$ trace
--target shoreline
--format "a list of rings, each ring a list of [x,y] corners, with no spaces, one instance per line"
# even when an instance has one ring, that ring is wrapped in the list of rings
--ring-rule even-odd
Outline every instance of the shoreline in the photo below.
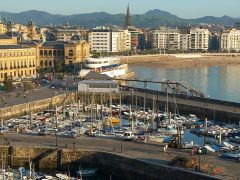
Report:
[[[128,59],[126,63],[130,66],[134,66],[153,67],[173,68],[191,68],[200,67],[223,66],[236,65],[240,65],[240,58],[238,57],[209,57],[189,58],[178,58],[166,56],[157,59],[148,57],[144,57],[138,58]]]

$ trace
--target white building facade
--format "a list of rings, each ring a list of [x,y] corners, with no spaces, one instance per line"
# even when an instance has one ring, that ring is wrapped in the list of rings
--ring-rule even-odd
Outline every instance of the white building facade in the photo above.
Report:
[[[206,50],[206,52],[209,48],[209,36],[210,34],[208,29],[194,28],[192,29],[190,29],[190,36],[189,41],[190,39],[189,45],[189,49],[192,50]]]
[[[221,50],[224,51],[224,50],[229,52],[232,51],[238,51],[236,52],[240,51],[240,30],[234,29],[227,31],[221,34],[220,43]]]
[[[101,52],[113,52],[126,51],[130,49],[131,47],[131,42],[130,40],[131,36],[128,30],[114,29],[108,28],[110,27],[97,27],[93,29],[92,30],[89,34],[89,41],[91,48],[92,51]]]
[[[178,29],[173,29],[162,27],[159,28],[161,29],[155,30],[152,33],[152,47],[156,49],[180,49],[180,34]]]

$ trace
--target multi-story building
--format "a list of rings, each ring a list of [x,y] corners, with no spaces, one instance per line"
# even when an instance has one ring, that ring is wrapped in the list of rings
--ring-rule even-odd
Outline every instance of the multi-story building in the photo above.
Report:
[[[97,27],[93,29],[92,30],[89,34],[89,41],[91,48],[92,51],[101,52],[116,52],[129,50],[131,45],[131,35],[128,30],[116,29],[115,29],[108,27]]]
[[[90,46],[86,41],[82,41],[76,42],[72,41],[64,45],[65,63],[66,64],[78,64],[82,63],[85,58],[90,56]]]
[[[131,32],[130,34],[128,30],[119,30],[119,44],[118,42],[119,46],[119,51],[127,51],[131,50]]]
[[[180,49],[183,50],[189,50],[190,40],[190,28],[183,28],[181,29],[180,30]]]
[[[36,58],[36,49],[28,46],[24,46],[15,44],[16,45],[0,45],[0,82],[4,81],[5,78],[11,78],[14,80],[18,78],[27,78],[36,77],[36,63],[37,65]]]
[[[210,34],[208,29],[195,28],[191,28],[190,31],[190,40],[189,49],[192,50],[205,50],[207,51],[209,47],[209,36]]]
[[[15,37],[10,37],[4,34],[0,34],[0,45],[8,45],[17,44],[17,38]]]
[[[57,63],[64,64],[64,43],[61,43],[52,41],[48,41],[39,45],[39,61],[38,68],[49,68],[49,67],[54,69],[54,68]]]
[[[80,39],[80,38],[75,37],[72,39],[79,39],[77,40],[72,40],[69,42],[65,42],[50,41],[44,42],[40,44],[39,51],[39,68],[51,68],[54,70],[56,66],[56,64],[64,64],[66,65],[71,64],[75,65],[83,62],[83,59],[90,56],[90,49],[89,44],[85,41]]]
[[[158,28],[160,29],[154,30],[153,29],[152,36],[152,43],[153,48],[158,49],[180,49],[180,34],[178,29],[173,29],[162,27]]]
[[[221,34],[220,43],[221,50],[224,51],[224,50],[227,51],[240,51],[240,30],[235,29],[231,29],[231,30],[226,31]]]
[[[7,32],[7,28],[5,24],[1,21],[1,20],[0,18],[0,34],[5,34],[3,33]]]
[[[83,29],[78,27],[73,26],[69,26],[68,22],[65,26],[58,27],[54,29],[53,30],[53,34],[56,40],[59,41],[66,42],[70,41],[73,36],[77,35],[81,36],[84,40],[88,41],[88,35],[89,31],[87,29]]]

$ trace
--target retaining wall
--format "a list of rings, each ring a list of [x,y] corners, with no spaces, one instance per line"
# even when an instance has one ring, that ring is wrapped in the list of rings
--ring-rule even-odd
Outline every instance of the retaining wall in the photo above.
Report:
[[[115,154],[103,152],[89,151],[79,151],[60,149],[58,151],[48,156],[40,161],[39,166],[41,168],[54,169],[58,167],[63,169],[68,168],[73,169],[71,168],[77,169],[82,164],[86,164],[96,166],[104,172],[110,173],[121,178],[121,179],[132,180],[138,179],[139,180],[157,180],[174,179],[183,180],[187,179],[196,180],[208,180],[218,179],[211,176],[201,174],[191,171],[184,170],[179,168],[157,164],[152,163],[142,160],[133,159],[128,157],[122,156]],[[49,150],[49,148],[35,148],[13,147],[11,152],[8,147],[1,147],[0,149],[3,154],[7,155],[10,151],[11,154],[4,157],[12,159],[12,166],[28,166],[29,158],[32,159]]]

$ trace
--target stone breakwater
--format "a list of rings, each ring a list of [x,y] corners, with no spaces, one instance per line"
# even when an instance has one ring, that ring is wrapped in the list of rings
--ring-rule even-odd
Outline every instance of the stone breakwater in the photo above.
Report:
[[[65,94],[54,96],[50,98],[39,100],[21,104],[14,105],[2,108],[0,108],[0,117],[5,120],[6,119],[12,118],[14,117],[18,117],[22,115],[30,114],[32,112],[38,112],[57,106],[66,104],[75,100],[76,94],[74,93],[67,93],[69,94]]]

